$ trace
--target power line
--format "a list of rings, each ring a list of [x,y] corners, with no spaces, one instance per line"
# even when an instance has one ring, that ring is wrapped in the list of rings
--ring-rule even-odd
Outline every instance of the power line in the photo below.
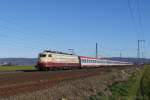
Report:
[[[142,38],[142,35],[144,35],[143,25],[142,22],[142,18],[140,8],[141,8],[140,5],[140,1],[139,0],[135,0],[136,1],[135,4],[137,5],[136,8],[138,16],[137,17],[137,21],[139,22],[136,23],[135,17],[133,13],[132,7],[131,6],[131,2],[129,2],[134,0],[129,0],[128,1],[128,5],[130,13],[132,20],[132,21],[134,25],[135,30],[138,35],[138,47],[137,52],[137,56],[140,60],[141,54],[141,47],[140,46],[141,42],[142,42],[146,43],[145,42],[144,38],[143,40],[144,36]],[[139,26],[139,29],[136,27]],[[143,53],[144,55],[144,51],[142,51]]]
[[[36,31],[31,29],[27,29],[27,30],[30,30],[31,32],[24,32],[24,31],[20,31],[20,30],[18,30],[17,28],[22,27],[22,25],[12,21],[12,20],[10,20],[8,18],[7,19],[0,16],[0,20],[1,20],[7,23],[10,23],[17,27],[17,28],[13,28],[13,30],[17,31],[17,32],[19,32],[19,33],[27,36],[33,38],[33,36],[31,36],[32,33]],[[45,32],[42,34],[40,33],[37,35],[41,37],[40,39],[48,40],[53,38],[49,38],[52,37],[52,34],[45,33]],[[48,36],[51,35],[50,37]],[[2,24],[1,26],[3,26]],[[8,27],[7,27],[8,28]],[[23,28],[24,28],[24,27]],[[35,37],[35,36],[34,37]],[[53,37],[54,37],[54,36]]]
[[[136,23],[135,19],[131,5],[131,1],[130,3],[131,0],[128,0],[128,6],[131,17],[133,24],[135,30],[138,35],[139,33]]]
[[[45,43],[42,43],[46,40],[42,38],[41,38],[37,40],[36,38],[35,40],[33,35],[31,38],[27,36],[28,37],[17,35],[13,36],[15,37],[17,43],[19,40],[19,43],[23,41],[24,42],[28,43],[30,45],[38,47],[40,46],[39,43],[43,44],[41,45],[44,46],[42,45],[49,46]],[[5,34],[0,33],[2,39],[3,38],[5,37],[7,40],[8,37],[13,38],[12,36]],[[9,28],[10,27],[2,26],[0,25],[1,27],[0,28],[5,28],[8,32]],[[16,30],[15,31],[15,32],[20,33],[22,33]],[[0,31],[2,31],[1,29]]]
[[[141,31],[141,33],[145,34],[144,33],[143,28],[142,19],[140,7],[140,2],[141,1],[137,0],[137,8],[138,14],[139,18],[138,16],[139,20],[139,24]]]
[[[21,37],[15,36],[15,38],[9,35],[5,34],[0,34],[0,38],[6,40],[4,41],[10,41],[11,43],[20,44],[22,45],[22,48],[25,44],[23,43],[25,43],[29,46],[26,46],[32,48],[35,47],[37,48],[41,45],[38,44],[39,42],[28,41],[28,39],[26,39],[23,37]],[[0,31],[2,31],[1,29]],[[10,39],[11,37],[11,41]],[[8,40],[8,39],[9,39],[10,40]],[[15,40],[14,41],[14,39],[15,39]]]

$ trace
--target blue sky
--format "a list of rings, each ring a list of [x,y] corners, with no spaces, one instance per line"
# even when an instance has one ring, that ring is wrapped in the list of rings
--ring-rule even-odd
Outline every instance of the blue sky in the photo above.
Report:
[[[142,46],[144,53],[144,57],[150,57],[150,39],[149,41],[150,33],[149,35],[150,29],[150,11],[150,0],[140,0],[140,10],[141,20],[142,24],[139,24],[139,14],[137,8],[137,0],[130,0],[130,2],[134,18],[133,20],[129,9],[128,0],[0,0],[0,58],[7,57],[37,57],[38,53],[46,49],[64,51],[68,52],[68,49],[74,49],[78,55],[93,56],[95,55],[95,43],[98,42],[99,44],[99,56],[108,56],[106,57],[115,56],[119,56],[119,51],[122,50],[122,55],[125,57],[136,57],[137,53],[137,39],[145,39],[146,41]]]

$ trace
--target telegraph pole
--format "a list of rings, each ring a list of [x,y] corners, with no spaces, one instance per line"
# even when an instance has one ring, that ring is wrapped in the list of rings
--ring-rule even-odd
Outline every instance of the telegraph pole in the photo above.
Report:
[[[122,51],[124,50],[120,50],[120,58],[122,58]]]
[[[145,40],[138,40],[138,51],[137,51],[138,63],[140,63],[141,53],[141,49],[140,46],[141,48],[140,44],[143,42],[145,42]],[[143,55],[143,54],[142,53],[142,55]]]
[[[98,43],[96,43],[96,56],[94,57],[98,58]]]
[[[145,40],[138,40],[138,47],[137,56],[139,60],[141,58],[141,54],[140,43],[145,42]]]

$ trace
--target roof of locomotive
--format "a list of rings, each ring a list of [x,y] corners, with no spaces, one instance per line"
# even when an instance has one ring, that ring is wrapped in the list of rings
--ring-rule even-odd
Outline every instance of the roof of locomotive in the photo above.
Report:
[[[46,50],[42,52],[45,53],[53,53],[60,54],[71,55],[75,55],[73,54],[67,53],[58,51]]]

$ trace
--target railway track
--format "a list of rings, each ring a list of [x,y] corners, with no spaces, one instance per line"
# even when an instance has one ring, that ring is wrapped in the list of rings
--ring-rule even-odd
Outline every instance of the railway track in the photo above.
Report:
[[[40,72],[36,71],[32,72],[33,71],[26,72],[12,73],[0,74],[0,97],[8,97],[14,95],[31,92],[39,90],[48,88],[53,86],[62,81],[66,80],[70,80],[74,79],[87,77],[96,75],[100,75],[105,72],[109,72],[113,69],[122,70],[122,69],[133,68],[130,66],[123,67],[119,66],[121,67],[113,67],[105,68],[105,67],[93,69],[89,69],[75,70],[68,70],[56,71]],[[135,65],[134,67],[136,67]]]

